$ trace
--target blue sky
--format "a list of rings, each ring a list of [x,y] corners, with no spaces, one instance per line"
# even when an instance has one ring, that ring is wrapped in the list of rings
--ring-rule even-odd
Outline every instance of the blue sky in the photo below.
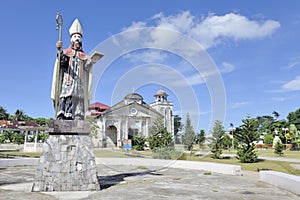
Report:
[[[62,13],[64,21],[63,28],[63,45],[65,49],[69,44],[68,28],[76,17],[83,25],[83,48],[89,54],[96,49],[104,52],[105,56],[94,67],[95,74],[94,85],[94,100],[111,105],[121,100],[128,93],[134,91],[140,93],[148,104],[154,101],[153,94],[161,87],[168,92],[170,101],[174,101],[174,113],[185,117],[186,113],[190,113],[195,130],[208,129],[216,118],[222,120],[227,130],[230,122],[237,126],[241,124],[241,120],[248,114],[254,117],[261,115],[271,115],[274,110],[280,113],[280,118],[285,118],[288,113],[299,108],[300,96],[300,76],[299,72],[300,62],[300,2],[291,0],[267,1],[252,0],[246,1],[201,1],[197,0],[185,1],[146,1],[136,0],[124,1],[120,0],[100,1],[73,1],[3,0],[0,7],[1,37],[1,71],[0,86],[1,94],[0,105],[6,108],[10,114],[20,108],[31,117],[54,117],[54,111],[50,97],[52,74],[56,51],[55,43],[58,39],[55,21],[57,12]]]

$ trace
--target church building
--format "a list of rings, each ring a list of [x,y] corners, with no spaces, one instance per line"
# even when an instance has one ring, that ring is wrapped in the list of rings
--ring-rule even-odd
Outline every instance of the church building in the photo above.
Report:
[[[160,89],[154,96],[155,98],[155,102],[148,104],[144,102],[143,98],[140,94],[134,93],[129,94],[125,96],[123,100],[116,104],[111,107],[105,105],[100,103],[93,104],[89,106],[90,114],[97,113],[96,122],[99,128],[98,130],[98,134],[93,140],[95,147],[121,147],[129,141],[133,141],[131,139],[139,133],[143,134],[146,138],[150,136],[149,130],[153,123],[158,117],[162,117],[168,132],[174,133],[174,126],[172,113],[173,111],[173,103],[167,100],[168,94],[164,90]],[[98,109],[97,105],[102,105]],[[99,111],[102,109],[102,112]]]

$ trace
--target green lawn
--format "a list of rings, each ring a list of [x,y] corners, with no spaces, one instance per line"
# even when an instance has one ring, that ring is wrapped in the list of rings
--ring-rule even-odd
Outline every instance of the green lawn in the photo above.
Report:
[[[125,151],[120,150],[116,149],[115,150],[113,149],[109,150],[111,149],[95,149],[94,152],[94,156],[100,158],[124,158],[129,157],[125,155]]]
[[[298,163],[294,163],[275,161],[270,161],[266,160],[253,163],[240,163],[240,161],[235,158],[219,159],[213,159],[208,156],[201,157],[193,155],[187,155],[186,159],[192,161],[213,162],[218,163],[229,164],[240,165],[243,170],[255,171],[264,170],[272,170],[281,172],[300,176],[300,170],[294,169],[290,164],[300,164]],[[146,156],[151,156],[151,151],[141,151],[129,150],[131,151],[119,150],[97,149],[94,151],[95,157],[109,157],[122,158],[131,157],[135,155]],[[273,149],[268,149],[258,155],[263,156],[268,156],[276,157],[276,154],[273,153]],[[288,151],[284,157],[295,158],[299,158],[296,156],[300,155],[300,152]],[[127,153],[131,153],[131,156],[125,154]],[[223,152],[226,153],[226,151]]]
[[[278,157],[289,158],[293,158],[300,159],[300,151],[297,151],[283,150],[284,155],[282,156],[280,156],[274,153],[274,149],[272,148],[264,149],[266,148],[259,148],[255,150],[257,150],[258,156],[267,157]],[[199,149],[199,147],[198,145],[194,145],[194,151],[199,151],[210,152],[210,148],[206,146],[204,149]],[[223,153],[226,154],[234,154],[236,153],[236,149],[234,152],[234,153],[230,150],[223,150]]]
[[[268,157],[278,157],[291,158],[295,158],[300,159],[300,151],[293,151],[287,150],[283,150],[284,155],[282,156],[280,156],[274,153],[274,149],[257,149],[258,154],[259,156]]]
[[[253,163],[241,163],[235,158],[217,159],[213,159],[208,156],[198,156],[191,154],[193,155],[187,155],[185,159],[192,161],[213,162],[218,163],[240,165],[243,171],[244,170],[256,171],[263,170],[272,170],[281,172],[300,176],[300,170],[292,168],[291,164],[298,164],[300,163],[295,163],[275,161],[270,161],[266,160]],[[95,149],[94,152],[95,157],[108,158],[117,158],[140,157],[144,157],[142,156],[151,157],[152,154],[151,151],[139,151],[132,150],[128,151],[120,149]],[[16,151],[10,152],[0,152],[0,158],[9,158],[14,156],[31,157],[39,157],[41,153],[27,153]],[[259,156],[270,157],[280,157],[275,154],[273,149],[261,150],[259,148],[258,153]],[[284,158],[300,158],[300,151],[294,151],[284,150]],[[224,149],[223,153],[227,154],[229,152]]]
[[[295,175],[300,176],[300,170],[295,169],[290,165],[293,164],[298,164],[300,163],[295,163],[276,161],[269,161],[267,160],[259,161],[255,163],[242,163],[238,160],[235,158],[218,159],[214,159],[209,156],[202,157],[192,156],[188,156],[187,159],[188,160],[194,161],[211,162],[226,164],[240,165],[243,171],[244,170],[254,171],[265,170],[272,170],[276,171]]]
[[[0,158],[7,158],[20,157],[24,157],[39,158],[41,153],[31,153],[27,152],[13,151],[6,151],[4,152],[0,152]]]

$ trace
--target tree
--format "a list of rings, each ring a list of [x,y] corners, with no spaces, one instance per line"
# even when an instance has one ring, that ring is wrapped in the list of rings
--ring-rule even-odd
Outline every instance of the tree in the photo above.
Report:
[[[280,156],[281,156],[285,153],[281,152],[283,151],[283,144],[279,141],[277,141],[276,145],[275,143],[275,148],[274,153]]]
[[[25,114],[25,112],[23,110],[17,109],[14,114],[13,119],[19,121],[24,121],[27,117]]]
[[[212,154],[212,158],[217,159],[219,159],[222,153],[223,143],[223,138],[225,135],[225,131],[221,121],[220,120],[216,120],[211,133],[212,135],[212,141],[210,145]]]
[[[275,120],[272,116],[264,115],[266,116],[260,116],[256,117],[256,120],[258,124],[258,132],[261,134],[265,134],[265,133],[269,134],[273,134],[272,132],[274,131],[273,128],[272,124],[276,121]]]
[[[179,134],[181,132],[183,125],[181,121],[181,117],[180,117],[177,115],[175,115],[174,118],[174,131],[175,141],[176,143],[180,143]]]
[[[272,113],[276,120],[277,120],[280,115],[277,111],[274,110]]]
[[[100,128],[98,124],[97,123],[94,118],[91,118],[87,120],[90,122],[90,130],[91,128],[90,133],[92,134],[90,134],[92,138],[94,138],[98,139],[98,132]]]
[[[169,133],[164,125],[163,120],[161,117],[158,117],[150,128],[150,132],[151,136],[148,139],[150,149],[154,150],[157,148],[162,148],[169,147],[174,148],[174,142],[172,133]]]
[[[289,124],[294,124],[299,131],[300,129],[300,108],[296,110],[297,111],[291,112],[289,113],[287,117]]]
[[[264,143],[267,144],[273,144],[274,134],[268,134],[264,136]]]
[[[25,141],[24,136],[23,134],[14,133],[13,136],[13,141],[11,141],[15,144],[19,144],[17,145],[24,144],[24,139]]]
[[[38,141],[45,142],[49,134],[47,132],[43,132],[39,134],[38,135]]]
[[[289,129],[289,133],[292,139],[294,139],[296,135],[297,129],[295,125],[294,124],[290,124]]]
[[[243,124],[236,130],[235,136],[239,141],[242,145],[238,146],[237,157],[242,163],[252,163],[257,161],[257,154],[256,154],[254,141],[256,141],[259,137],[258,128],[258,124],[255,118],[250,118],[250,116],[247,116],[246,119],[242,119]]]
[[[2,133],[2,135],[0,135],[0,144],[4,143],[5,141],[5,137]]]
[[[187,114],[186,119],[185,129],[184,136],[184,142],[183,140],[185,148],[189,151],[192,151],[194,142],[195,142],[196,136],[195,132],[191,123],[191,120],[189,114]]]
[[[3,135],[4,137],[4,141],[7,142],[12,143],[14,138],[14,131],[10,130],[4,130]]]
[[[138,133],[137,135],[133,137],[133,141],[134,145],[133,148],[139,151],[143,151],[144,149],[144,145],[147,139],[146,138],[142,133]]]
[[[8,120],[9,116],[9,115],[4,107],[0,106],[0,120]]]
[[[157,117],[153,123],[152,127],[151,125],[149,132],[150,130],[150,135],[154,135],[161,132],[164,128],[165,130],[165,127],[164,122],[162,117]]]
[[[205,132],[202,128],[202,130],[200,130],[199,135],[198,133],[196,141],[199,145],[199,148],[202,148],[204,144],[205,140]]]
[[[39,125],[42,126],[48,126],[50,122],[50,120],[45,118],[36,118],[31,120],[33,121]]]
[[[229,150],[230,146],[232,146],[232,140],[229,135],[225,134],[223,138],[223,143],[225,149],[226,146]]]

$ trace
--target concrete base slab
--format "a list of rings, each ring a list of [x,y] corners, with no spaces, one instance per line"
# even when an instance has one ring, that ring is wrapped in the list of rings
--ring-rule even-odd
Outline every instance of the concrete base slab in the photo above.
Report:
[[[274,171],[260,171],[260,180],[268,183],[279,187],[292,192],[300,196],[300,177],[292,175]]]
[[[242,174],[241,167],[237,165],[220,164],[218,163],[188,161],[178,160],[171,160],[149,159],[129,158],[123,159],[125,158],[96,158],[96,163],[98,164],[115,165],[120,165],[120,163],[123,165],[145,166],[151,166],[168,167],[182,169],[201,170],[218,173],[232,175],[240,175]]]
[[[35,169],[29,166],[13,167],[1,169],[0,178],[0,200],[14,199],[23,200],[31,199],[32,200],[56,200],[85,199],[94,200],[103,199],[107,200],[126,199],[143,199],[147,200],[158,199],[170,199],[174,200],[193,199],[259,199],[270,200],[277,199],[284,200],[299,199],[299,196],[287,191],[264,182],[260,181],[252,175],[250,179],[247,174],[240,176],[225,175],[218,173],[206,173],[200,170],[179,169],[168,167],[157,167],[141,165],[124,165],[121,164],[112,166],[104,165],[97,165],[97,169],[102,190],[98,191],[46,192],[28,192],[31,188],[33,178],[35,174]],[[257,174],[259,172],[252,172]]]
[[[38,161],[38,158],[15,158],[13,159],[0,159],[0,168],[12,167],[17,166],[29,166],[33,165],[33,166],[37,165]]]

